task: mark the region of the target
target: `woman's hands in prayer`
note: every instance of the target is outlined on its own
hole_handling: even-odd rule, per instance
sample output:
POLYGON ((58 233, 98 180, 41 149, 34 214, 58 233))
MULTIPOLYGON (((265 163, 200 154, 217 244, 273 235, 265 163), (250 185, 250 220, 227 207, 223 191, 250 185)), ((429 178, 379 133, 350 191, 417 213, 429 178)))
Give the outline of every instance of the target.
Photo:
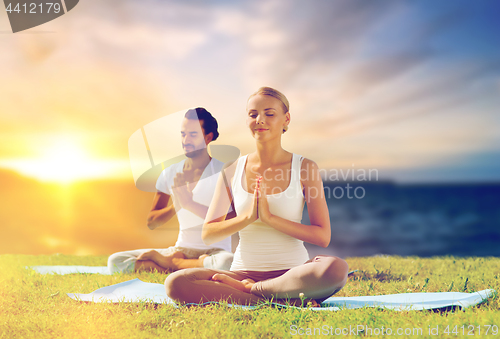
POLYGON ((266 189, 262 176, 258 176, 256 182, 256 186, 254 191, 254 195, 252 203, 251 212, 249 220, 252 222, 260 218, 261 221, 265 223, 269 223, 268 222, 272 216, 269 210, 269 206, 267 198, 265 193, 266 189))
POLYGON ((256 181, 256 185, 254 191, 252 203, 249 207, 246 213, 249 224, 260 218, 261 221, 267 224, 273 215, 270 213, 268 201, 265 192, 266 188, 262 177, 258 176, 256 181))
POLYGON ((265 185, 262 181, 262 177, 258 177, 258 183, 257 187, 258 191, 258 216, 262 222, 267 223, 268 223, 272 216, 271 212, 270 214, 269 206, 266 194, 265 195, 266 190, 266 186, 265 185))
POLYGON ((254 190, 254 194, 253 196, 252 203, 249 207, 246 213, 248 222, 248 224, 250 224, 259 218, 258 213, 258 206, 259 188, 262 177, 257 177, 256 184, 256 186, 254 190))

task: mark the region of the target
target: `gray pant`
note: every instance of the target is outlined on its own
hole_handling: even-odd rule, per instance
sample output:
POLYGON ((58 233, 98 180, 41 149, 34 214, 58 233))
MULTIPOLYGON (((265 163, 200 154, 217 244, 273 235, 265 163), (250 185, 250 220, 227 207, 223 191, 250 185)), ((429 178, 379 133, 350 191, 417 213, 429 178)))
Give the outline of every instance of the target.
MULTIPOLYGON (((210 269, 229 270, 233 259, 233 254, 222 249, 218 248, 203 250, 179 247, 172 246, 164 249, 154 249, 162 255, 168 255, 178 251, 182 252, 187 259, 198 259, 201 254, 208 254, 209 256, 204 259, 204 267, 210 269)), ((137 250, 125 251, 112 254, 108 259, 108 268, 111 273, 119 272, 124 273, 130 273, 134 272, 137 259, 141 254, 153 249, 139 249, 137 250)))

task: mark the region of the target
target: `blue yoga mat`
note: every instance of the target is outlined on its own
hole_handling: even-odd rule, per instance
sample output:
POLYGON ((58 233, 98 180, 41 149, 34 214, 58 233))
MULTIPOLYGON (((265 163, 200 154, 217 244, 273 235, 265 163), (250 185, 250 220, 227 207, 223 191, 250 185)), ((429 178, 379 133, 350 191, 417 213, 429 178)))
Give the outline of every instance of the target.
MULTIPOLYGON (((452 306, 459 306, 464 308, 476 305, 484 301, 488 298, 494 295, 495 291, 491 289, 481 291, 472 293, 448 292, 391 294, 387 295, 351 297, 331 297, 323 302, 323 307, 310 308, 316 311, 337 311, 344 308, 349 309, 353 309, 365 307, 376 307, 401 311, 404 310, 418 310, 442 308, 452 306)), ((166 294, 164 286, 160 284, 144 282, 138 279, 137 279, 101 288, 89 294, 68 293, 67 295, 73 299, 80 301, 95 302, 148 302, 160 304, 175 304, 166 294)), ((229 305, 229 306, 247 309, 253 309, 258 306, 229 305)))
MULTIPOLYGON (((111 275, 107 266, 86 266, 64 265, 53 265, 51 266, 27 266, 28 269, 32 269, 41 274, 56 274, 60 275, 71 274, 79 274, 83 273, 94 274, 111 275)), ((354 270, 349 272, 349 276, 350 275, 359 270, 354 270)))
POLYGON ((75 274, 88 273, 93 274, 112 275, 109 271, 107 266, 79 266, 62 265, 58 266, 34 266, 26 267, 32 269, 39 273, 44 274, 57 274, 61 275, 70 274, 75 274))

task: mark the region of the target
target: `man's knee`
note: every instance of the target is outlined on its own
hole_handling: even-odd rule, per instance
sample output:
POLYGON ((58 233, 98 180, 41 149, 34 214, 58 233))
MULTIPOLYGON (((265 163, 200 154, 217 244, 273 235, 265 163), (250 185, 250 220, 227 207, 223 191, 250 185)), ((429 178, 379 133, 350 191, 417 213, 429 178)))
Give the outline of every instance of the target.
POLYGON ((125 262, 126 258, 124 257, 123 252, 117 252, 109 256, 107 264, 108 269, 112 275, 113 274, 119 272, 124 272, 125 270, 125 262))

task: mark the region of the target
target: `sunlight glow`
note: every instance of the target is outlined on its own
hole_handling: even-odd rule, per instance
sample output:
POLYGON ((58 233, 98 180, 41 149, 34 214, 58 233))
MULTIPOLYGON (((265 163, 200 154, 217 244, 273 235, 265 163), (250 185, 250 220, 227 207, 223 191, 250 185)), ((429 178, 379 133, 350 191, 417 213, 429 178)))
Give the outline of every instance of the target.
POLYGON ((54 182, 68 184, 79 180, 112 178, 116 179, 130 176, 129 164, 127 160, 101 160, 92 158, 84 148, 73 140, 69 138, 65 138, 59 140, 48 148, 40 157, 29 159, 11 159, 0 161, 0 167, 12 169, 21 174, 30 177, 46 182, 54 182))

